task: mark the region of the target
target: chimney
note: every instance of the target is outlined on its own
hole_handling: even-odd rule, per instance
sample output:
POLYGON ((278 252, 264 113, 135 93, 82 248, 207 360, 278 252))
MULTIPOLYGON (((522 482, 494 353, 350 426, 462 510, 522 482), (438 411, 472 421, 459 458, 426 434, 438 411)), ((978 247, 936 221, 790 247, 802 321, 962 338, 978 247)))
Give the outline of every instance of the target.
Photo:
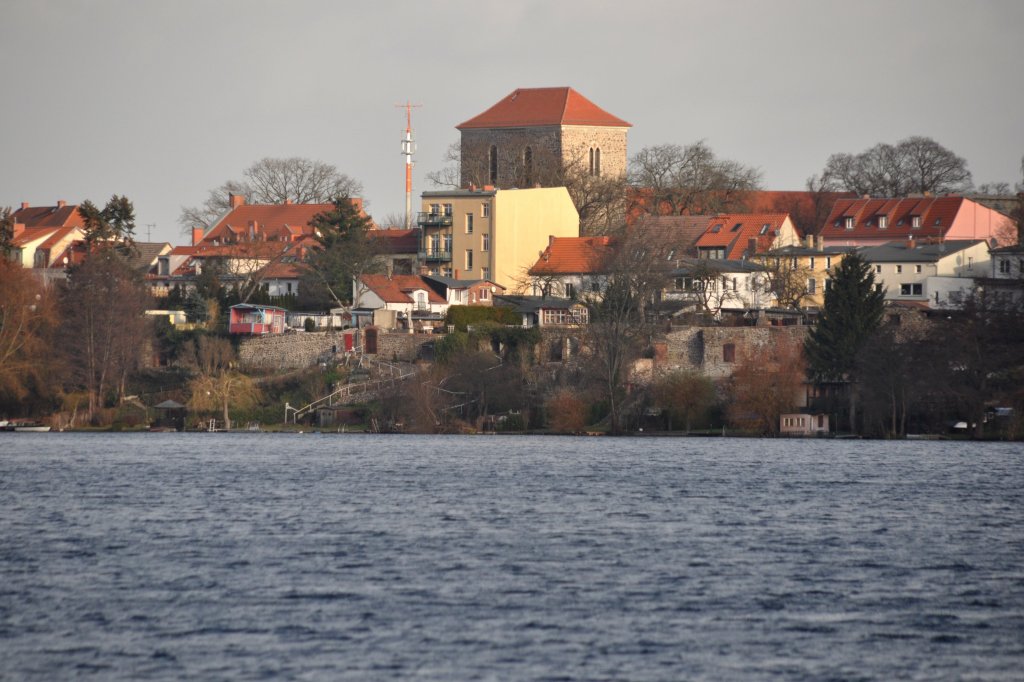
POLYGON ((483 188, 484 191, 494 191, 495 188, 494 185, 484 185, 483 188))
POLYGON ((819 234, 816 238, 817 250, 822 253, 824 249, 824 240, 823 236, 819 234))
POLYGON ((284 201, 284 205, 293 205, 294 202, 289 198, 284 201))
MULTIPOLYGON (((26 227, 24 223, 15 222, 13 225, 13 230, 12 237, 16 238, 23 233, 26 227)), ((23 208, 25 205, 23 203, 23 208)))
POLYGON ((24 210, 29 208, 30 206, 31 205, 27 202, 21 202, 21 210, 24 210))
POLYGON ((549 247, 552 246, 555 238, 554 235, 549 235, 549 247))
POLYGON ((198 244, 203 238, 204 234, 204 229, 201 227, 192 227, 192 245, 194 246, 198 244))
POLYGON ((245 204, 245 198, 243 195, 233 194, 229 194, 229 200, 230 208, 234 209, 241 206, 245 204))
POLYGON ((916 243, 914 239, 913 238, 909 238, 907 242, 907 246, 908 250, 914 250, 916 247, 916 243))
POLYGON ((66 205, 66 201, 64 200, 58 200, 57 203, 57 208, 64 208, 66 205))
POLYGON ((476 188, 475 184, 471 183, 468 186, 469 191, 474 192, 475 192, 477 188, 476 188))
POLYGON ((757 245, 758 239, 753 237, 748 239, 748 256, 754 256, 757 252, 757 245))

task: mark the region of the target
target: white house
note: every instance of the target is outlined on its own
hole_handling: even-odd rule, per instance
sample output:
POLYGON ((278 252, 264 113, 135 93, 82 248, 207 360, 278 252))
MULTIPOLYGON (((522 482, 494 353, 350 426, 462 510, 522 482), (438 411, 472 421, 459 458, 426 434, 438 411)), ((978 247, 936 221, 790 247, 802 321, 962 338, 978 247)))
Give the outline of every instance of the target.
POLYGON ((886 291, 886 300, 918 303, 933 309, 955 308, 976 287, 975 279, 989 276, 992 271, 988 243, 984 240, 963 240, 923 243, 910 240, 886 243, 880 246, 863 248, 859 253, 873 268, 876 284, 886 291))

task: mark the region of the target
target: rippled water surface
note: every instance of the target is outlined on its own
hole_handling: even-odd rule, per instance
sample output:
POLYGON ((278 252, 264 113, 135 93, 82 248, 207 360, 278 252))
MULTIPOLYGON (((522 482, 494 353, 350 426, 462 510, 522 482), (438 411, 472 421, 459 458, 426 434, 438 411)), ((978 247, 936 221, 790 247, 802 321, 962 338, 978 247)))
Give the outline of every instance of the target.
POLYGON ((1024 661, 1024 456, 1021 445, 669 439, 213 434, 77 435, 0 433, 0 679, 419 679, 442 680, 1023 679, 1024 661))

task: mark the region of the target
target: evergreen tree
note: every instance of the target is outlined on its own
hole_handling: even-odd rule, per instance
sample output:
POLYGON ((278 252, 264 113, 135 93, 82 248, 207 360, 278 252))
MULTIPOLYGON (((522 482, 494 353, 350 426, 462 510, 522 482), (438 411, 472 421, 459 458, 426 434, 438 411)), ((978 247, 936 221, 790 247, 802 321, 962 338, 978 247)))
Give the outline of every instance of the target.
POLYGON ((79 211, 83 216, 85 240, 90 252, 96 244, 103 242, 113 243, 118 247, 124 249, 134 248, 134 238, 135 218, 133 205, 126 197, 113 195, 102 210, 88 200, 84 201, 79 207, 79 211))
POLYGON ((11 210, 9 207, 0 208, 0 257, 5 258, 9 258, 14 250, 13 239, 13 234, 14 222, 11 210))
POLYGON ((324 289, 331 302, 338 306, 351 304, 353 282, 362 275, 382 271, 382 263, 378 255, 378 245, 369 232, 374 228, 372 220, 358 209, 347 196, 335 200, 333 209, 314 218, 313 223, 320 246, 312 251, 307 260, 310 277, 309 284, 324 289))
POLYGON ((855 393, 853 387, 858 356, 882 321, 884 306, 884 292, 876 288, 871 266, 854 252, 844 257, 831 279, 831 283, 825 294, 824 306, 817 325, 808 335, 805 346, 809 375, 815 381, 844 381, 848 383, 850 406, 850 426, 853 431, 855 418, 855 393))

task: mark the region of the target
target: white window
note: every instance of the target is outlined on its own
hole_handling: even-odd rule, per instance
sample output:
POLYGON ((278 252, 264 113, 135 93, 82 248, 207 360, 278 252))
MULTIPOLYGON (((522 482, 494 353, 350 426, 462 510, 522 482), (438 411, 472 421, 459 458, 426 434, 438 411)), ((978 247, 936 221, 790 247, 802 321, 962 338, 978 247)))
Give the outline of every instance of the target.
POLYGON ((1008 274, 1011 272, 1010 261, 1007 259, 999 259, 999 272, 1002 274, 1008 274))
POLYGON ((922 273, 922 266, 919 264, 914 266, 915 270, 915 273, 919 274, 922 273))
POLYGON ((826 257, 826 269, 830 269, 831 267, 831 257, 826 257))
POLYGON ((918 283, 911 283, 909 284, 901 284, 901 296, 922 296, 922 284, 918 283))
POLYGON ((443 205, 444 212, 444 216, 451 217, 453 214, 453 204, 447 203, 443 205))
POLYGON ((574 285, 571 283, 565 283, 564 288, 565 296, 568 298, 574 298, 576 293, 574 285))
POLYGON ((480 236, 482 241, 481 250, 484 251, 489 251, 490 243, 490 234, 484 234, 480 236))
POLYGON ((888 223, 888 217, 884 215, 878 217, 878 227, 881 229, 887 229, 888 223))
POLYGON ((490 207, 489 203, 481 203, 481 216, 484 218, 488 218, 490 215, 490 207))
POLYGON ((854 225, 854 218, 852 217, 846 217, 844 220, 845 225, 845 229, 849 230, 853 229, 854 225))
POLYGON ((901 274, 903 270, 902 267, 902 265, 896 265, 895 268, 895 273, 897 274, 901 274))
POLYGON ((921 228, 921 216, 912 216, 911 223, 911 228, 921 228))
POLYGON ((435 203, 430 205, 429 213, 436 216, 441 214, 440 211, 441 209, 440 204, 435 203))
POLYGON ((467 213, 466 216, 465 224, 466 234, 473 234, 474 220, 474 213, 467 213))
POLYGON ((880 265, 875 265, 874 267, 876 275, 877 274, 881 274, 882 270, 882 266, 880 265))
POLYGON ((490 280, 491 272, 489 267, 481 267, 481 278, 483 279, 490 280))
POLYGON ((809 262, 809 269, 813 271, 815 268, 815 259, 814 257, 810 257, 809 262))
POLYGON ((816 279, 811 278, 807 280, 807 293, 811 295, 816 294, 816 290, 817 286, 816 279))
POLYGON ((473 252, 471 249, 467 249, 465 253, 465 269, 470 272, 473 268, 473 252))
POLYGON ((486 287, 479 290, 479 300, 484 301, 490 299, 490 290, 486 287))

